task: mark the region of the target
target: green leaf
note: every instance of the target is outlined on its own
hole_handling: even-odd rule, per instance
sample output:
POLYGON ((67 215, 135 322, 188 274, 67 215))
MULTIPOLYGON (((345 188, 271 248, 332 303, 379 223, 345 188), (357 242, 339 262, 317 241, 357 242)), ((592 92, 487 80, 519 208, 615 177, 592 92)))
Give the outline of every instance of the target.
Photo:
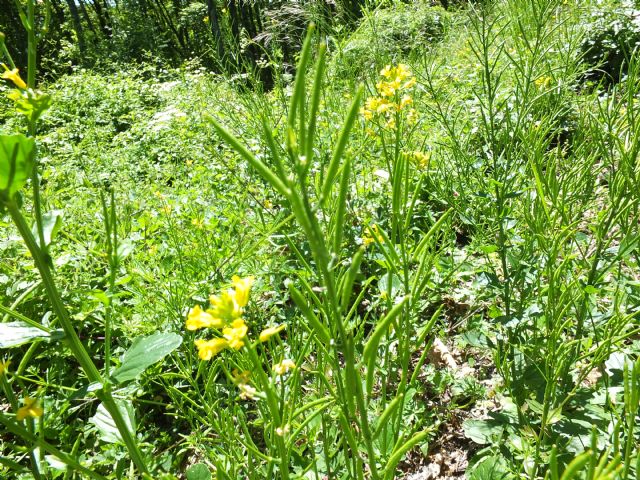
POLYGON ((178 347, 182 342, 182 337, 174 333, 166 333, 158 332, 148 336, 136 338, 128 351, 124 354, 121 365, 113 373, 112 377, 116 382, 121 383, 135 378, 151 365, 159 361, 178 347))
POLYGON ((0 192, 7 193, 10 198, 23 187, 31 174, 34 165, 35 149, 35 142, 33 138, 29 138, 22 134, 15 135, 0 135, 0 192))
POLYGON ((504 431, 505 426, 505 422, 491 418, 493 419, 478 420, 472 419, 466 420, 463 424, 464 435, 477 444, 488 444, 497 442, 501 437, 504 431))
POLYGON ((509 473, 504 460, 501 456, 489 456, 491 457, 486 457, 479 461, 474 467, 469 477, 469 480, 504 480, 514 478, 509 473))
POLYGON ((0 323, 0 348, 9 348, 19 346, 29 342, 37 338, 49 337, 51 335, 43 330, 29 325, 23 322, 20 321, 16 322, 0 323))
POLYGON ((210 471, 208 467, 202 463, 198 463, 193 465, 186 470, 186 480, 211 480, 212 476, 210 471))
MULTIPOLYGON (((95 415, 89 421, 94 424, 98 430, 100 438, 107 443, 123 443, 121 435, 114 421, 105 406, 101 403, 98 407, 95 415)), ((131 404, 117 399, 116 403, 130 431, 135 434, 136 429, 135 416, 131 404)))
MULTIPOLYGON (((52 241, 60 230, 62 226, 62 219, 64 215, 64 210, 52 210, 52 211, 44 213, 42 217, 43 232, 45 247, 51 244, 52 241)), ((36 230, 36 225, 34 224, 32 231, 37 242, 39 242, 39 236, 36 230)))

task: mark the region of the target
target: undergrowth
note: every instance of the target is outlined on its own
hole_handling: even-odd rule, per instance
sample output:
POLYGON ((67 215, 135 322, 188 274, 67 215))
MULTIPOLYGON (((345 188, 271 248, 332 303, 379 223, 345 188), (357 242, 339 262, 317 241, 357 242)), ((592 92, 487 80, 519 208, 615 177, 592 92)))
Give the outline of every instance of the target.
MULTIPOLYGON (((115 69, 108 76, 81 69, 49 85, 37 85, 33 66, 25 79, 5 58, 0 145, 0 308, 1 470, 4 478, 304 478, 635 479, 640 471, 638 412, 640 401, 638 236, 640 123, 638 113, 640 66, 635 49, 637 11, 630 3, 501 0, 448 11, 419 4, 383 5, 366 12, 360 28, 348 38, 325 38, 309 30, 295 74, 279 74, 272 89, 247 88, 247 78, 222 78, 193 63, 177 70, 148 65, 115 69), (598 28, 602 18, 615 18, 617 27, 609 31, 598 28)), ((34 46, 38 25, 32 0, 23 8, 34 46)))

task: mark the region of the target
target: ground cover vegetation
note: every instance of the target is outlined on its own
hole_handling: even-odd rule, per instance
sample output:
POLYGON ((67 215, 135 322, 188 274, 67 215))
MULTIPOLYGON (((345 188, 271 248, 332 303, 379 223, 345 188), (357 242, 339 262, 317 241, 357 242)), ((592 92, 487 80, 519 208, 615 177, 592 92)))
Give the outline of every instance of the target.
POLYGON ((640 122, 640 5, 620 1, 498 0, 491 2, 334 2, 70 2, 26 0, 2 9, 0 118, 0 472, 3 478, 304 479, 636 479, 640 474, 639 182, 640 122))

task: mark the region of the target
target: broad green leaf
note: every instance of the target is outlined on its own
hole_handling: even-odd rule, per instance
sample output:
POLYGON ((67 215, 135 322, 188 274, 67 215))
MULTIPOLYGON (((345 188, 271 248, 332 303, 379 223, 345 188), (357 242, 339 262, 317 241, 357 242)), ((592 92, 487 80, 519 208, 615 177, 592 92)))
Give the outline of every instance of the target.
MULTIPOLYGON (((121 435, 114 421, 105 406, 101 403, 98 407, 95 415, 89 421, 94 424, 98 430, 100 438, 107 443, 123 443, 121 435)), ((136 429, 135 416, 131 404, 126 402, 117 400, 116 403, 130 431, 135 434, 136 429)))
POLYGON ((505 425, 506 423, 492 418, 492 419, 477 420, 473 419, 466 420, 463 424, 464 435, 475 443, 482 444, 489 444, 497 442, 504 432, 505 425))
POLYGON ((209 468, 205 465, 201 463, 197 463, 188 468, 186 472, 186 480, 211 480, 212 476, 209 468))
MULTIPOLYGON (((62 221, 64 214, 64 210, 52 210, 52 211, 44 213, 42 217, 43 232, 45 247, 51 244, 51 243, 62 226, 62 221)), ((35 238, 39 243, 39 236, 36 230, 36 226, 34 223, 33 232, 35 238)))
POLYGON ((124 354, 121 365, 113 373, 112 377, 116 382, 121 383, 135 378, 151 365, 159 361, 178 347, 182 342, 182 337, 174 333, 166 333, 158 332, 148 336, 136 338, 128 351, 124 354))
POLYGON ((0 323, 0 348, 9 348, 19 346, 38 338, 50 337, 50 334, 43 330, 29 325, 23 322, 20 321, 16 322, 0 323))
POLYGON ((8 196, 11 197, 24 186, 32 171, 34 163, 35 151, 35 142, 33 138, 29 138, 21 134, 15 135, 0 135, 0 192, 8 193, 8 196))
POLYGON ((469 480, 506 480, 514 477, 510 475, 506 466, 504 459, 500 456, 489 456, 491 457, 486 457, 479 461, 473 468, 469 476, 469 480))

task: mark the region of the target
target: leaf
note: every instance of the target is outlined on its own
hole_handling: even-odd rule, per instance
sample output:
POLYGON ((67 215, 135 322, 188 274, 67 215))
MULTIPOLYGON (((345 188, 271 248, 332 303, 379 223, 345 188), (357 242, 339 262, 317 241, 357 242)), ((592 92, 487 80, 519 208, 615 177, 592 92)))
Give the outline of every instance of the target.
MULTIPOLYGON (((42 217, 43 232, 45 247, 50 244, 62 226, 62 221, 64 214, 64 210, 52 210, 52 211, 44 213, 42 217)), ((32 231, 37 242, 39 242, 39 235, 37 234, 36 225, 34 224, 32 231)))
POLYGON ((186 472, 186 480, 211 480, 212 476, 209 468, 205 465, 201 463, 197 463, 188 468, 186 472))
POLYGON ((28 138, 22 134, 15 135, 0 135, 0 192, 6 192, 10 198, 23 187, 31 174, 34 165, 35 147, 35 142, 33 138, 28 138))
POLYGON ((463 424, 463 430, 466 437, 478 444, 491 444, 500 439, 504 431, 505 423, 499 420, 493 419, 478 420, 474 419, 468 419, 463 424))
POLYGON ((391 280, 388 271, 379 279, 378 283, 378 287, 381 295, 385 298, 389 298, 393 299, 400 295, 402 291, 402 281, 399 276, 395 274, 391 274, 391 280))
POLYGON ((501 456, 491 456, 484 458, 477 463, 469 476, 469 480, 504 480, 512 478, 514 477, 509 474, 507 467, 504 460, 501 456))
POLYGON ((38 338, 50 337, 50 334, 43 330, 29 325, 23 322, 20 321, 16 322, 0 323, 0 348, 9 348, 19 346, 38 338))
MULTIPOLYGON (((123 443, 120 433, 114 421, 102 402, 98 407, 95 415, 89 421, 94 424, 98 430, 100 438, 107 443, 123 443)), ((120 400, 116 400, 117 405, 131 433, 135 433, 136 428, 135 417, 131 404, 120 400)))
POLYGON ((121 365, 113 372, 112 379, 119 383, 134 379, 148 367, 153 364, 159 361, 178 347, 182 342, 182 337, 174 333, 168 333, 158 332, 148 336, 136 338, 128 351, 124 354, 121 365))

